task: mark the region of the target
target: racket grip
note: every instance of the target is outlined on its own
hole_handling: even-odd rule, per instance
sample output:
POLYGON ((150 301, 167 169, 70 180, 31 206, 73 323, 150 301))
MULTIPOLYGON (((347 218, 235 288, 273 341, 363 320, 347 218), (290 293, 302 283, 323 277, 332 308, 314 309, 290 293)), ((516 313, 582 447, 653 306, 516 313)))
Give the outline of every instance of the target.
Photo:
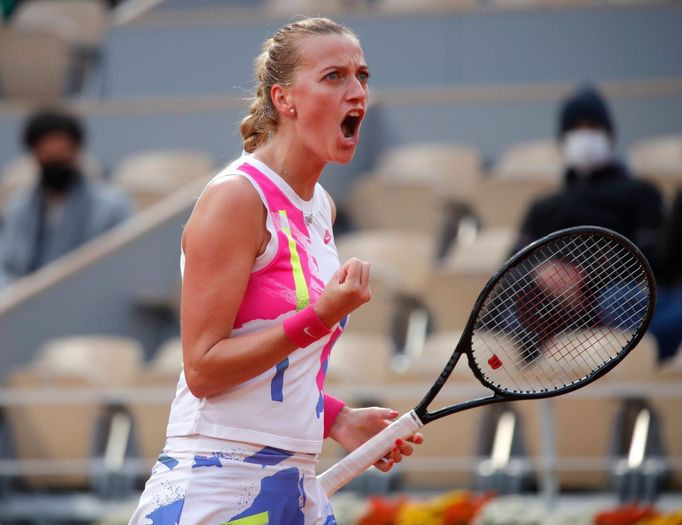
POLYGON ((410 411, 402 416, 327 470, 318 476, 318 480, 326 494, 330 496, 350 481, 358 476, 382 457, 393 447, 397 439, 406 439, 424 426, 414 411, 410 411))

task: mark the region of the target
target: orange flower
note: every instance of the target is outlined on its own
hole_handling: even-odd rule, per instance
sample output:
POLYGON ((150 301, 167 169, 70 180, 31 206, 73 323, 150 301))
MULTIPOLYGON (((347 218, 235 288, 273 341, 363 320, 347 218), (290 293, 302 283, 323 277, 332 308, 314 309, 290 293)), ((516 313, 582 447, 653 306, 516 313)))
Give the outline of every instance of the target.
POLYGON ((482 507, 494 496, 490 495, 482 495, 480 496, 468 496, 467 498, 454 502, 446 508, 443 514, 443 525, 469 525, 482 507))
POLYGON ((613 510, 601 512, 596 515, 594 519, 595 525, 634 525, 641 520, 658 516, 657 510, 650 506, 640 506, 633 504, 624 505, 613 510))
POLYGON ((370 508, 359 520, 357 525, 394 525, 398 512, 405 502, 405 497, 394 500, 378 497, 370 497, 370 508))

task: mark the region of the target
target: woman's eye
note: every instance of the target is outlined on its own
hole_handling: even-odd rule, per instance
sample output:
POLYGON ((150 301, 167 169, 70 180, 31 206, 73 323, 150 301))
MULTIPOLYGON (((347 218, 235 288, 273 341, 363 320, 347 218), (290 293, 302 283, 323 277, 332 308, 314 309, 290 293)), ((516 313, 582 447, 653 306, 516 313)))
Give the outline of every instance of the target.
POLYGON ((360 72, 357 77, 359 81, 363 82, 367 82, 369 79, 369 73, 367 72, 360 72))
POLYGON ((339 79, 339 75, 338 72, 335 71, 328 74, 327 74, 325 78, 328 80, 337 80, 339 79))

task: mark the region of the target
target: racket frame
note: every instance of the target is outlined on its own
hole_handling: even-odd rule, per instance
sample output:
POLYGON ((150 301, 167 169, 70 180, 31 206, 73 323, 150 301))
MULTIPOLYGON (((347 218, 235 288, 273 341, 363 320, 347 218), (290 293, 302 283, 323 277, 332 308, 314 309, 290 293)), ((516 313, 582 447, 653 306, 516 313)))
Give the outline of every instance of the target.
POLYGON ((510 258, 491 278, 480 293, 461 337, 443 370, 420 403, 348 455, 342 460, 318 476, 318 480, 322 489, 329 496, 366 469, 379 458, 399 439, 407 439, 426 424, 456 412, 497 402, 547 398, 566 393, 584 386, 605 374, 615 366, 636 346, 646 331, 654 311, 656 299, 655 281, 650 266, 640 251, 626 238, 610 230, 592 226, 582 226, 557 231, 525 247, 510 258), (636 333, 619 354, 584 378, 564 387, 543 392, 517 394, 498 388, 487 380, 476 365, 471 348, 474 327, 480 309, 493 288, 500 280, 510 267, 516 265, 539 247, 562 236, 590 234, 614 238, 638 259, 645 272, 649 286, 648 309, 636 333), (469 366, 477 379, 492 392, 491 396, 471 400, 441 408, 433 412, 428 412, 428 406, 434 399, 450 376, 462 354, 467 354, 469 366))
POLYGON ((654 275, 648 262, 640 250, 630 241, 620 234, 605 228, 594 226, 577 226, 556 231, 524 247, 507 260, 488 281, 481 291, 474 305, 462 335, 446 365, 440 375, 424 397, 413 410, 423 425, 460 411, 501 401, 510 401, 526 399, 541 399, 563 394, 587 385, 605 374, 619 363, 639 342, 645 334, 654 312, 656 300, 656 288, 654 275), (501 389, 486 379, 475 362, 471 347, 474 328, 480 309, 492 290, 511 267, 517 265, 532 254, 540 247, 561 237, 579 236, 577 235, 591 234, 614 239, 638 259, 646 275, 649 294, 646 313, 636 333, 619 354, 595 371, 591 372, 587 377, 561 388, 534 393, 514 393, 501 389), (433 412, 428 412, 428 405, 433 401, 449 378, 462 354, 466 355, 470 369, 481 383, 493 392, 492 396, 484 397, 441 408, 433 412))

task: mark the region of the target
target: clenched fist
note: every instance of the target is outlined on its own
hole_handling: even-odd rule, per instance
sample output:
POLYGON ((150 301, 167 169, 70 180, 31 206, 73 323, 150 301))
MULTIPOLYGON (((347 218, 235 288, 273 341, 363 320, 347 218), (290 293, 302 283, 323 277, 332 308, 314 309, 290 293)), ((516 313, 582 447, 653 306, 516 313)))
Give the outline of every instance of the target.
POLYGON ((339 268, 327 284, 318 300, 314 305, 314 309, 319 318, 329 327, 334 325, 357 308, 371 299, 371 292, 369 288, 370 272, 370 264, 355 258, 351 258, 339 268))

